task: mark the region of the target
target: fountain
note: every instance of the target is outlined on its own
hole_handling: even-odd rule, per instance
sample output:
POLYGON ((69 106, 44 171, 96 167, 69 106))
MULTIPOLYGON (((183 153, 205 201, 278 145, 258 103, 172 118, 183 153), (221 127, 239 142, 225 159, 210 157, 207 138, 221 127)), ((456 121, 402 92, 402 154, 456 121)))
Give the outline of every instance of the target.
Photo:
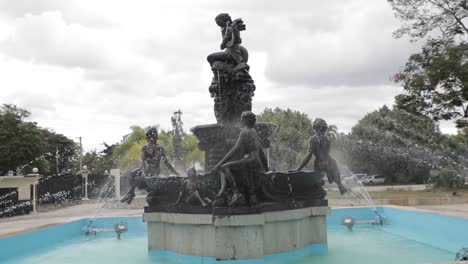
POLYGON ((362 201, 372 210, 375 215, 374 219, 369 219, 357 221, 351 216, 344 216, 342 220, 342 224, 348 228, 351 231, 354 225, 359 224, 373 224, 382 225, 384 222, 384 216, 378 211, 376 206, 374 202, 366 188, 363 184, 361 179, 360 179, 354 175, 351 175, 343 178, 342 185, 346 188, 347 192, 345 197, 352 197, 358 201, 362 201))
POLYGON ((147 203, 143 217, 148 226, 148 250, 153 251, 170 251, 187 255, 212 257, 219 260, 248 259, 261 258, 265 255, 292 251, 303 248, 320 251, 327 250, 326 216, 330 211, 325 195, 323 176, 327 176, 329 182, 337 183, 342 194, 347 190, 342 184, 336 161, 329 156, 330 141, 326 135, 328 127, 325 120, 317 119, 314 123, 315 134, 310 140, 310 152, 297 170, 286 172, 271 172, 264 150, 270 146, 270 137, 274 134, 276 124, 256 122, 256 116, 252 112, 252 99, 256 87, 249 73, 248 52, 241 44, 240 32, 246 29, 242 19, 233 20, 227 13, 217 15, 215 20, 222 33, 221 51, 209 55, 207 59, 213 72, 213 78, 209 90, 214 102, 214 113, 218 123, 195 126, 191 130, 199 141, 199 148, 205 152, 205 174, 198 174, 192 169, 187 172, 189 177, 181 177, 168 161, 163 147, 157 143, 158 135, 156 128, 150 128, 146 134, 148 144, 143 147, 141 153, 141 167, 131 170, 131 190, 120 202, 131 203, 136 188, 148 190, 147 203), (301 171, 315 154, 314 171, 301 171), (167 176, 160 175, 160 162, 165 164, 173 175, 167 176))
POLYGON ((117 234, 117 238, 120 239, 122 234, 128 231, 127 223, 124 222, 116 223, 113 228, 97 228, 94 224, 96 219, 100 213, 100 212, 104 207, 106 201, 110 198, 109 195, 115 186, 115 182, 112 178, 108 177, 103 185, 102 185, 98 195, 97 203, 102 205, 98 207, 94 213, 93 217, 89 219, 88 223, 86 225, 82 230, 86 236, 92 235, 96 235, 100 232, 114 232, 117 234))
MULTIPOLYGON (((241 46, 240 32, 246 29, 242 19, 232 20, 227 13, 216 16, 216 23, 221 27, 222 37, 221 49, 226 50, 207 56, 214 76, 209 91, 214 100, 214 112, 217 122, 192 128, 199 141, 199 148, 205 151, 205 173, 199 173, 191 167, 186 173, 187 177, 180 176, 181 168, 170 164, 161 145, 157 144, 158 132, 154 127, 145 132, 148 142, 141 150, 142 165, 131 170, 132 189, 120 202, 131 203, 137 188, 148 190, 147 203, 143 216, 146 228, 139 217, 96 218, 99 208, 91 219, 81 219, 10 237, 0 239, 0 262, 16 263, 155 263, 146 254, 145 245, 150 251, 163 252, 162 256, 173 257, 168 252, 204 257, 199 261, 224 260, 259 259, 268 255, 264 262, 327 263, 341 263, 351 260, 360 263, 417 263, 445 260, 457 251, 456 260, 468 260, 468 248, 460 248, 465 244, 467 220, 418 211, 388 207, 378 209, 391 219, 392 224, 382 226, 384 233, 370 228, 343 233, 341 223, 351 231, 356 224, 382 224, 384 219, 377 209, 366 189, 356 177, 341 177, 336 161, 329 155, 331 141, 327 137, 328 127, 324 119, 315 119, 313 127, 315 132, 310 141, 309 152, 296 170, 285 172, 271 171, 264 150, 270 146, 270 138, 275 132, 276 124, 256 122, 256 116, 252 112, 252 99, 256 88, 249 70, 247 49, 241 46), (325 175, 330 183, 335 182, 340 192, 366 202, 375 214, 367 208, 338 208, 329 216, 330 211, 323 186, 325 175), (82 239, 75 230, 83 227, 88 235, 107 232, 102 239, 82 239), (328 250, 328 241, 333 251, 340 254, 316 255, 309 253, 328 250), (117 242, 105 238, 115 233, 118 239, 129 230, 127 238, 117 242), (167 166, 173 175, 160 175, 161 161, 167 166), (314 171, 301 171, 314 157, 314 171), (284 260, 283 256, 299 258, 284 260), (297 254, 278 254, 293 251, 297 254)), ((57 192, 51 191, 39 196, 38 202, 50 200, 64 202, 81 186, 57 192)), ((0 208, 4 207, 18 193, 9 191, 0 195, 0 208)), ((107 199, 113 186, 108 182, 100 191, 99 200, 107 199)), ((177 262, 178 257, 160 262, 177 262)), ((23 206, 30 206, 32 202, 26 201, 23 206)), ((193 259, 181 258, 183 263, 193 259)), ((180 134, 175 136, 180 145, 180 134)))

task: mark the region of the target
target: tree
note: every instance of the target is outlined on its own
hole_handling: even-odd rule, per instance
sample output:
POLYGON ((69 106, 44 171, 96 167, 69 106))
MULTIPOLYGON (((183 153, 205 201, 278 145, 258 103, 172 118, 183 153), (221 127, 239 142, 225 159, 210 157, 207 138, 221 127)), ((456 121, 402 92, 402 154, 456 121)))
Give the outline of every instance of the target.
POLYGON ((431 117, 436 121, 456 119, 457 128, 468 126, 468 44, 463 43, 458 45, 451 44, 443 45, 437 42, 429 42, 423 49, 422 53, 414 54, 409 58, 403 71, 394 76, 394 81, 402 85, 406 93, 396 96, 396 106, 414 114, 419 114, 431 117))
MULTIPOLYGON (((118 163, 121 170, 131 169, 140 165, 140 161, 141 149, 147 142, 145 138, 145 130, 138 126, 131 126, 132 131, 133 132, 126 136, 123 142, 115 147, 113 151, 113 157, 118 163)), ((198 141, 194 135, 188 134, 183 137, 182 146, 182 152, 183 159, 187 166, 191 166, 196 162, 203 164, 203 159, 204 157, 203 152, 198 149, 198 141)), ((163 130, 159 132, 158 143, 162 145, 166 151, 166 155, 170 160, 174 160, 174 151, 172 139, 172 133, 163 130)), ((168 173, 165 167, 161 165, 161 173, 168 173)))
POLYGON ((296 167, 302 158, 306 155, 308 147, 309 139, 313 135, 312 122, 307 114, 289 109, 284 110, 279 108, 272 109, 267 108, 257 116, 257 121, 262 122, 270 122, 275 124, 278 126, 270 148, 270 167, 271 167, 277 170, 287 170, 296 167))
POLYGON ((342 135, 338 137, 336 144, 339 150, 343 151, 344 161, 355 173, 384 174, 387 181, 398 183, 412 182, 421 183, 426 182, 429 176, 429 171, 434 169, 441 170, 463 171, 463 157, 461 144, 456 143, 452 138, 441 133, 437 124, 429 117, 414 115, 397 108, 392 110, 384 106, 379 109, 368 114, 355 125, 349 135, 342 135))
POLYGON ((199 149, 198 146, 198 140, 195 136, 191 134, 186 134, 188 135, 185 135, 182 143, 183 151, 183 159, 186 165, 186 167, 191 167, 196 163, 203 165, 204 163, 204 152, 199 149))
POLYGON ((113 158, 118 162, 120 169, 124 171, 133 167, 139 166, 140 155, 141 147, 146 144, 145 133, 144 129, 138 126, 132 126, 131 128, 132 132, 124 137, 124 139, 121 143, 117 145, 113 151, 113 158))
POLYGON ((468 127, 466 127, 464 128, 459 130, 456 136, 455 135, 456 140, 464 144, 468 147, 468 127))
POLYGON ((3 175, 10 170, 18 171, 38 160, 43 158, 42 155, 46 152, 47 144, 43 137, 43 134, 36 124, 37 123, 25 121, 26 118, 30 116, 30 113, 26 110, 13 105, 4 104, 0 109, 0 175, 3 175))
POLYGON ((47 174, 49 173, 54 174, 59 174, 70 170, 74 170, 77 168, 76 164, 78 156, 77 144, 72 140, 61 134, 58 134, 52 131, 45 129, 41 129, 42 135, 47 145, 46 150, 44 154, 44 158, 49 165, 46 171, 42 171, 42 173, 47 174))
POLYGON ((108 158, 109 157, 105 155, 104 156, 102 152, 98 152, 95 150, 87 152, 84 156, 83 154, 83 165, 87 166, 88 171, 93 174, 101 175, 105 173, 105 170, 109 172, 112 167, 112 160, 108 158))
POLYGON ((394 32, 394 37, 401 37, 405 35, 409 36, 414 40, 421 39, 432 33, 437 35, 442 39, 453 39, 458 36, 468 34, 468 28, 465 23, 468 16, 468 1, 464 0, 388 0, 394 10, 396 17, 400 19, 403 23, 400 29, 394 32))
POLYGON ((421 53, 413 54, 402 71, 394 76, 394 81, 402 85, 404 89, 404 93, 396 97, 396 106, 411 113, 429 116, 435 120, 455 120, 458 128, 468 126, 468 43, 467 45, 468 28, 466 24, 468 16, 467 0, 388 0, 397 16, 403 22, 401 28, 394 32, 395 37, 409 36, 413 41, 429 37, 421 53))

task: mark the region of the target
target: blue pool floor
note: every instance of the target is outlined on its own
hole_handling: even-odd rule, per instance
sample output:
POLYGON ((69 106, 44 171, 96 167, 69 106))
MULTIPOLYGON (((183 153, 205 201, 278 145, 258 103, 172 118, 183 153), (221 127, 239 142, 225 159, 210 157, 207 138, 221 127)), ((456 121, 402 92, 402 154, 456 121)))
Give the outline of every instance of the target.
MULTIPOLYGON (((319 263, 323 264, 354 263, 406 264, 439 262, 453 260, 454 253, 396 235, 385 231, 385 227, 369 226, 358 226, 351 232, 342 226, 333 226, 328 228, 328 253, 317 254, 294 257, 288 259, 274 258, 265 260, 265 263, 319 263)), ((114 237, 82 237, 31 256, 27 256, 8 261, 4 264, 88 264, 92 263, 107 264, 132 264, 187 263, 187 259, 174 257, 166 258, 159 256, 149 256, 147 250, 147 238, 145 234, 136 235, 124 234, 122 239, 118 240, 114 237)), ((208 259, 198 258, 192 258, 190 263, 202 263, 209 262, 208 259)))

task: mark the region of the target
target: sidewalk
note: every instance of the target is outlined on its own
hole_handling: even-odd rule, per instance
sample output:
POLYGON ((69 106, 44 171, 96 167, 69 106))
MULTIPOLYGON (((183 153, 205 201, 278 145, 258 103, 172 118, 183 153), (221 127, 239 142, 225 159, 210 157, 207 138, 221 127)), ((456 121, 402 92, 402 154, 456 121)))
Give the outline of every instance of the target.
POLYGON ((83 204, 75 205, 47 212, 37 213, 33 213, 26 215, 4 218, 0 218, 0 238, 14 235, 53 225, 60 224, 84 218, 121 216, 141 216, 143 212, 143 209, 110 209, 102 208, 104 204, 102 203, 93 204, 83 204))

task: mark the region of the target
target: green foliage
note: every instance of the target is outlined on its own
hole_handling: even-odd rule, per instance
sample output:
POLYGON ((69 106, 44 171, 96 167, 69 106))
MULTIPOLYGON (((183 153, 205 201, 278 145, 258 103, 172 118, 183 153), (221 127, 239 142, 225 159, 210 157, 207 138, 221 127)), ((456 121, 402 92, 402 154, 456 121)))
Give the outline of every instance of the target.
POLYGON ((191 167, 195 163, 203 164, 204 162, 204 152, 199 150, 198 145, 198 140, 195 136, 191 134, 188 134, 184 136, 182 144, 183 144, 183 159, 186 165, 186 167, 191 167))
POLYGON ((123 142, 118 145, 113 151, 113 155, 115 159, 121 159, 135 144, 139 144, 140 142, 145 141, 146 142, 144 129, 138 126, 132 126, 131 128, 132 132, 124 138, 123 142))
POLYGON ((112 156, 104 152, 100 152, 100 153, 94 150, 93 151, 87 152, 83 157, 83 165, 86 165, 88 169, 92 174, 96 174, 100 175, 104 174, 106 169, 109 173, 111 168, 113 168, 114 160, 112 156))
POLYGON ((409 182, 423 183, 427 181, 430 169, 462 171, 465 158, 463 154, 463 146, 452 137, 444 135, 440 132, 437 124, 429 118, 422 116, 414 115, 399 109, 391 110, 385 106, 368 114, 355 125, 349 135, 341 135, 336 142, 337 148, 342 151, 345 162, 355 173, 384 174, 388 182, 402 183, 409 182))
POLYGON ((313 135, 312 122, 307 114, 289 109, 284 110, 279 108, 272 109, 267 108, 257 116, 257 121, 262 122, 270 122, 275 124, 278 126, 270 148, 270 167, 279 170, 285 170, 292 169, 298 165, 298 164, 307 153, 309 140, 312 135, 313 135))
POLYGON ((124 171, 133 167, 139 166, 140 160, 140 155, 141 147, 147 143, 145 137, 145 133, 144 129, 138 126, 132 126, 131 128, 132 132, 124 138, 123 142, 116 146, 112 154, 114 159, 118 161, 119 166, 122 171, 124 171))
POLYGON ((28 111, 17 107, 13 105, 5 105, 0 108, 0 175, 4 175, 10 170, 20 170, 35 161, 41 159, 47 148, 47 144, 43 137, 43 134, 34 122, 28 122, 24 120, 31 114, 28 111))
POLYGON ((468 127, 466 127, 464 128, 459 130, 456 136, 455 135, 455 139, 459 142, 465 144, 468 148, 468 127))
POLYGON ((42 133, 47 145, 46 151, 44 155, 44 159, 49 165, 47 171, 41 170, 42 174, 58 174, 69 170, 73 170, 77 168, 76 164, 78 156, 78 147, 76 143, 72 140, 61 134, 58 134, 52 131, 45 129, 41 129, 42 133))
POLYGON ((468 28, 466 24, 468 20, 468 8, 466 0, 388 0, 397 16, 403 23, 401 28, 395 32, 395 37, 410 36, 413 40, 422 39, 430 35, 421 53, 411 55, 403 70, 394 76, 394 81, 404 87, 404 93, 396 97, 396 106, 411 113, 429 116, 435 120, 455 120, 458 128, 468 126, 468 28))
POLYGON ((437 42, 428 42, 421 53, 413 54, 409 59, 403 71, 394 76, 395 81, 403 86, 405 93, 401 94, 396 97, 396 106, 414 114, 419 114, 431 117, 436 121, 443 119, 448 120, 455 119, 458 127, 468 126, 467 120, 468 116, 468 44, 452 44, 442 45, 437 42))
POLYGON ((430 177, 429 182, 432 186, 437 188, 440 187, 458 188, 463 187, 464 183, 464 178, 459 175, 457 171, 450 169, 444 169, 435 175, 430 177))
POLYGON ((394 10, 396 17, 402 21, 402 26, 394 33, 395 37, 400 37, 406 35, 410 37, 414 40, 426 37, 430 33, 434 33, 431 35, 437 35, 441 38, 447 40, 451 40, 458 36, 468 34, 468 29, 465 24, 468 17, 468 2, 465 0, 388 0, 394 10))
POLYGON ((25 121, 31 114, 26 110, 13 105, 3 105, 0 109, 0 175, 6 174, 10 170, 17 171, 17 173, 31 173, 33 167, 37 167, 42 175, 46 175, 60 173, 64 171, 71 170, 76 167, 77 153, 76 144, 70 139, 62 135, 49 130, 38 127, 36 123, 25 121))
MULTIPOLYGON (((141 159, 141 149, 147 142, 145 138, 145 130, 138 126, 131 126, 132 133, 127 136, 122 143, 116 146, 113 152, 114 159, 118 160, 119 166, 123 171, 140 165, 141 159)), ((190 135, 186 134, 183 138, 182 144, 184 161, 187 166, 191 166, 195 162, 203 163, 204 154, 198 148, 198 141, 194 135, 190 135)), ((172 134, 161 130, 158 137, 158 143, 164 147, 167 156, 169 160, 173 160, 174 155, 174 151, 172 139, 172 134)), ((161 166, 161 173, 167 173, 165 166, 161 166)))

